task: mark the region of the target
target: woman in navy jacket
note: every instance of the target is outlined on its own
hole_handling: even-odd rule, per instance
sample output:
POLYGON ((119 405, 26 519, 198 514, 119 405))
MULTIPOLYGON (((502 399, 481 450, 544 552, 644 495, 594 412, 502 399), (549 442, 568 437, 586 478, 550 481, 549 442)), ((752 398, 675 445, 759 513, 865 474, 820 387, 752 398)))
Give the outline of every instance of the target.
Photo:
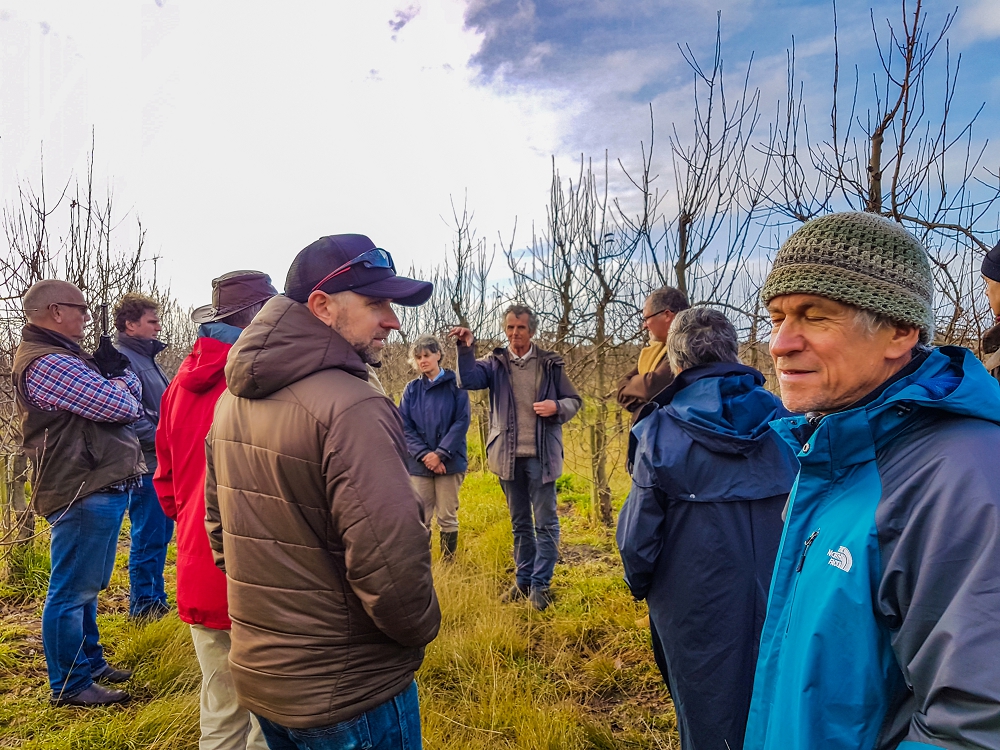
POLYGON ((756 660, 772 571, 782 531, 781 513, 799 467, 791 450, 768 426, 771 421, 787 414, 779 399, 763 388, 764 378, 757 370, 737 363, 737 332, 720 311, 694 307, 677 314, 667 339, 668 355, 676 380, 644 407, 632 433, 633 485, 618 521, 617 538, 632 595, 648 602, 654 654, 675 704, 682 750, 742 748, 756 660))
POLYGON ((410 361, 422 375, 406 385, 400 404, 408 450, 408 469, 416 490, 423 500, 428 527, 436 515, 440 529, 442 553, 445 559, 451 559, 457 549, 459 493, 467 468, 467 434, 470 423, 470 405, 468 393, 458 387, 455 372, 441 368, 442 351, 438 340, 428 334, 417 338, 410 350, 410 361))

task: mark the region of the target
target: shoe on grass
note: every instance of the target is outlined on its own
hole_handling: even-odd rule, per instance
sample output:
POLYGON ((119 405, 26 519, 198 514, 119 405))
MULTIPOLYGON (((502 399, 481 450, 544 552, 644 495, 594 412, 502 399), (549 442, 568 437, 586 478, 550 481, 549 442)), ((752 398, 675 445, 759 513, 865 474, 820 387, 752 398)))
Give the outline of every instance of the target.
POLYGON ((528 598, 532 608, 539 612, 543 611, 551 604, 552 600, 549 588, 533 587, 530 592, 528 598))
POLYGON ((92 676, 93 681, 111 684, 116 684, 128 681, 133 676, 133 671, 126 669, 119 670, 107 665, 104 670, 97 674, 92 676))
POLYGON ((501 595, 500 599, 502 603, 511 603, 527 599, 529 595, 529 591, 527 588, 523 588, 516 584, 507 591, 501 595))
POLYGON ((72 706, 87 707, 100 706, 123 703, 129 700, 131 696, 127 693, 121 690, 105 688, 95 683, 93 683, 82 691, 70 697, 52 698, 51 703, 56 706, 72 706))

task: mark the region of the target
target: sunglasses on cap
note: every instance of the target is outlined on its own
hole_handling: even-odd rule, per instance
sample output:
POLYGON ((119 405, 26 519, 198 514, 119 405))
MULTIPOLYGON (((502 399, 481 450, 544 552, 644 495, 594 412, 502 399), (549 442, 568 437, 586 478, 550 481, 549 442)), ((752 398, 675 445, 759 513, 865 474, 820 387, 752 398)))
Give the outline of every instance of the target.
POLYGON ((391 256, 388 251, 380 248, 374 248, 361 254, 344 264, 340 266, 325 277, 311 289, 312 292, 319 291, 322 286, 332 279, 339 275, 348 271, 353 267, 360 265, 365 265, 370 268, 387 268, 395 272, 395 267, 391 256))

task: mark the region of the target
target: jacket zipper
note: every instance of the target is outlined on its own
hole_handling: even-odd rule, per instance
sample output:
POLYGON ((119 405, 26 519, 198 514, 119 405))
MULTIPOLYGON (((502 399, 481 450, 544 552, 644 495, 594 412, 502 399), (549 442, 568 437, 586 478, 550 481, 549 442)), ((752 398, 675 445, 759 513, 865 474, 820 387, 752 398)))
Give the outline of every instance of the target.
POLYGON ((785 636, 788 633, 792 616, 792 611, 799 581, 801 572, 803 568, 805 560, 810 548, 818 536, 820 529, 816 529, 806 540, 798 563, 795 569, 796 575, 791 596, 789 600, 788 609, 788 616, 786 623, 785 636))

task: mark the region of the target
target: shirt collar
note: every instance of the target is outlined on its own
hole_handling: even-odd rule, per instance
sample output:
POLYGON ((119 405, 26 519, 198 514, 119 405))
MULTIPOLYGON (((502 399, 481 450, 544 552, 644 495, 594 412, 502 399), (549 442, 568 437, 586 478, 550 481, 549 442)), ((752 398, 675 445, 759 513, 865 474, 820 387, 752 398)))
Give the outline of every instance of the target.
POLYGON ((427 379, 431 382, 435 382, 437 381, 444 376, 444 368, 439 368, 439 371, 437 375, 433 378, 429 378, 427 379))
POLYGON ((534 344, 532 343, 529 348, 528 352, 522 357, 517 356, 513 351, 513 350, 508 347, 508 352, 512 361, 520 362, 522 363, 527 361, 536 355, 534 344))

